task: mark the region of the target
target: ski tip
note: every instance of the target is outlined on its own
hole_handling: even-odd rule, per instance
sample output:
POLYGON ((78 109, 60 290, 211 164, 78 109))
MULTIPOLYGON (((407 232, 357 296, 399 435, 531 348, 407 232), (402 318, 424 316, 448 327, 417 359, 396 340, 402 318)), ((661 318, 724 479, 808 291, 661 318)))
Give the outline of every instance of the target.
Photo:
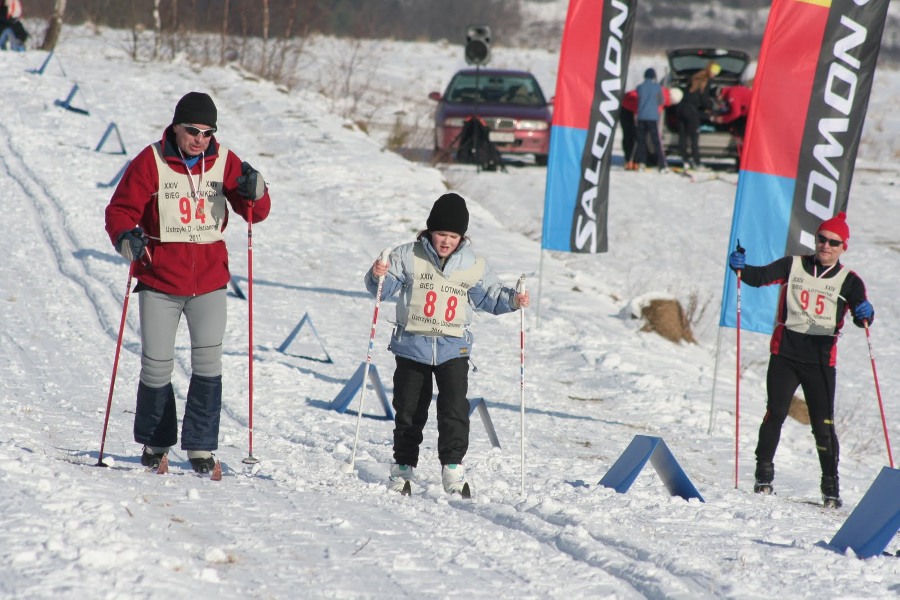
POLYGON ((470 487, 468 483, 469 482, 464 483, 464 484, 460 494, 462 498, 467 499, 471 499, 472 496, 470 487))
POLYGON ((220 461, 216 459, 215 465, 210 475, 210 479, 214 481, 220 481, 222 478, 222 469, 220 461))
POLYGON ((168 473, 168 455, 164 454, 156 470, 156 474, 160 475, 164 475, 168 473))
POLYGON ((411 485, 410 481, 407 480, 404 485, 401 491, 401 495, 406 496, 410 496, 411 494, 411 485))

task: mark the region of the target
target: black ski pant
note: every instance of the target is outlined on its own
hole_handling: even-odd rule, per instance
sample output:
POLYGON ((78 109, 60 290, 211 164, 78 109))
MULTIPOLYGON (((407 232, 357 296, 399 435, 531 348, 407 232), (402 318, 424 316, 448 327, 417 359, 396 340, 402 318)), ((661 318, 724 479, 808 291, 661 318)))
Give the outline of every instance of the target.
POLYGON ((622 134, 622 146, 625 163, 634 161, 635 158, 636 142, 637 137, 636 132, 636 122, 634 113, 623 108, 620 108, 620 122, 622 134))
POLYGON ((652 146, 656 157, 656 164, 661 169, 666 166, 659 133, 658 125, 658 121, 644 120, 638 120, 636 127, 636 147, 635 162, 649 164, 648 157, 648 140, 652 146))
POLYGON ((437 385, 438 454, 441 465, 461 463, 467 451, 469 435, 469 403, 466 396, 467 392, 469 363, 467 358, 453 359, 438 365, 430 365, 396 356, 396 367, 393 378, 394 391, 393 406, 395 413, 394 446, 393 445, 395 463, 413 466, 418 466, 419 448, 423 440, 423 431, 427 421, 433 393, 433 378, 437 385))
POLYGON ((760 427, 756 455, 757 462, 773 463, 783 424, 787 417, 792 397, 798 386, 803 389, 823 476, 833 477, 838 475, 839 445, 834 425, 834 404, 836 372, 832 365, 801 363, 773 354, 770 359, 767 375, 767 410, 760 427))
POLYGON ((701 115, 698 109, 686 107, 678 112, 679 150, 682 158, 685 163, 692 161, 695 167, 700 166, 699 135, 699 130, 701 123, 701 115), (691 148, 689 153, 688 147, 689 143, 691 148))

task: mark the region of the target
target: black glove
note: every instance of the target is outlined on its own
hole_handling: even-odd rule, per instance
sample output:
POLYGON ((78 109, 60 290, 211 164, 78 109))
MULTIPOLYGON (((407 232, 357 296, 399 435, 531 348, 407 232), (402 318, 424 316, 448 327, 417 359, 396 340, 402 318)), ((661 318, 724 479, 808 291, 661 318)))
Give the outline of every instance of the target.
POLYGON ((247 162, 242 162, 242 175, 237 178, 238 188, 239 193, 246 198, 252 201, 259 200, 265 194, 266 184, 262 175, 257 171, 247 162))
POLYGON ((117 249, 121 256, 129 262, 140 259, 150 239, 145 236, 142 228, 137 227, 132 230, 126 231, 119 235, 117 239, 117 249))

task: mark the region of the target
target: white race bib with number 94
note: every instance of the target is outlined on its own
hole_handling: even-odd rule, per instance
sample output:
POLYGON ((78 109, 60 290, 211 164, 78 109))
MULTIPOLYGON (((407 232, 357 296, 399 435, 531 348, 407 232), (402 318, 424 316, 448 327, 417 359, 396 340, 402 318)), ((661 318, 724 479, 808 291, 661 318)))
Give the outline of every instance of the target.
POLYGON ((223 193, 224 167, 228 151, 220 146, 220 156, 211 169, 205 172, 199 182, 199 189, 194 190, 190 179, 191 175, 176 172, 171 169, 161 156, 161 146, 158 142, 154 146, 159 176, 159 188, 157 201, 160 221, 160 241, 165 242, 210 243, 224 240, 223 231, 227 209, 227 200, 223 193))

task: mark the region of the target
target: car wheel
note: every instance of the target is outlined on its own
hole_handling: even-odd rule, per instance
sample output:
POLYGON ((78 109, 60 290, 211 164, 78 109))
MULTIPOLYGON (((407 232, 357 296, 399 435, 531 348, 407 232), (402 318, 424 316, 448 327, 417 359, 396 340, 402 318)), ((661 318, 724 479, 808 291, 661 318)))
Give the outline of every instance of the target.
POLYGON ((548 162, 548 156, 546 155, 535 155, 535 164, 538 166, 546 166, 548 162))

